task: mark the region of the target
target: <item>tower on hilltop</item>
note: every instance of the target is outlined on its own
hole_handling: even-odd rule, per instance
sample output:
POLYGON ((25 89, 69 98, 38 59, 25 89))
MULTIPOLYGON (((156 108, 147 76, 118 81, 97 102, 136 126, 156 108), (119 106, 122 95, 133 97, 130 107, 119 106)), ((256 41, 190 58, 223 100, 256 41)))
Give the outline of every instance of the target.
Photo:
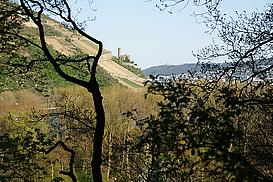
POLYGON ((118 58, 121 58, 123 54, 123 52, 122 48, 118 48, 118 58))
POLYGON ((124 62, 131 63, 132 61, 131 60, 130 55, 126 54, 125 55, 122 48, 118 48, 118 56, 119 60, 124 62))

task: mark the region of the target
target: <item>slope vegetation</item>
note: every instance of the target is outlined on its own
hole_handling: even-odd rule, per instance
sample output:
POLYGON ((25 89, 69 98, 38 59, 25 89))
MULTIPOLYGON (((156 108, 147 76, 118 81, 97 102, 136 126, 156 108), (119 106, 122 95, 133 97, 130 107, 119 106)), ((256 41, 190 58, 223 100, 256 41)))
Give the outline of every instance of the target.
MULTIPOLYGON (((53 47, 54 49, 63 54, 68 56, 72 56, 78 51, 86 54, 93 55, 97 52, 97 46, 88 40, 84 38, 78 34, 70 30, 59 23, 55 21, 50 19, 46 19, 44 23, 47 30, 46 39, 47 43, 53 47)), ((120 83, 128 87, 133 88, 142 87, 145 80, 122 66, 111 60, 112 56, 111 52, 107 50, 104 50, 99 62, 99 66, 109 73, 113 77, 117 79, 120 83)), ((30 27, 35 28, 34 24, 27 22, 26 26, 30 27)))

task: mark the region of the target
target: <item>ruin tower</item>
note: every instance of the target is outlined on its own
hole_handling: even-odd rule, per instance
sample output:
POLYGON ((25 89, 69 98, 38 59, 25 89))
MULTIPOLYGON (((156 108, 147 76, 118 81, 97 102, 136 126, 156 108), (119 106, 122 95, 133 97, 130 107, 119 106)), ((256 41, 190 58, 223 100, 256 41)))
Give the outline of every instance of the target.
POLYGON ((121 58, 122 54, 123 56, 123 52, 122 48, 118 48, 118 58, 121 58))

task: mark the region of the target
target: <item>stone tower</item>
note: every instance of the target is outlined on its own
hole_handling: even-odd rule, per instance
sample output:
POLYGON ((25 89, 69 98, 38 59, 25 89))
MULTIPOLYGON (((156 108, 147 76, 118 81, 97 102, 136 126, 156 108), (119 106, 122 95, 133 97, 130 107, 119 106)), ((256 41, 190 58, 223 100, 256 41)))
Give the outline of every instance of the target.
POLYGON ((118 58, 121 58, 123 54, 123 52, 122 48, 118 48, 118 58))

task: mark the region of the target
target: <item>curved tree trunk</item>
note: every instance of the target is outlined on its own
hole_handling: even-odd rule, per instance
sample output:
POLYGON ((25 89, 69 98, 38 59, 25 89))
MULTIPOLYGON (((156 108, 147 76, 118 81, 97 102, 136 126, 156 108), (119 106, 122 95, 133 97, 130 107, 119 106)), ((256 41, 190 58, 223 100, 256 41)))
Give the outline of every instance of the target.
POLYGON ((93 149, 93 156, 91 164, 92 168, 93 180, 95 182, 102 182, 101 163, 102 165, 102 147, 104 131, 105 123, 105 114, 103 104, 102 102, 103 98, 100 91, 98 83, 96 79, 96 71, 98 63, 103 51, 103 46, 102 42, 94 38, 83 31, 72 18, 72 12, 67 0, 47 1, 43 0, 39 1, 33 0, 20 0, 21 5, 25 12, 26 16, 30 18, 37 26, 39 31, 39 37, 41 46, 37 45, 37 47, 41 49, 48 60, 51 63, 58 75, 65 79, 65 80, 80 86, 87 89, 90 94, 92 95, 96 114, 96 124, 94 136, 93 149), (90 74, 90 80, 88 81, 83 80, 68 74, 62 69, 61 65, 58 61, 58 56, 57 58, 52 55, 49 49, 45 39, 45 32, 42 20, 42 14, 47 11, 58 16, 63 20, 68 23, 80 34, 92 42, 98 45, 98 51, 94 57, 89 55, 79 61, 86 62, 88 70, 90 74), (64 7, 55 9, 55 11, 51 9, 47 9, 47 4, 51 7, 58 7, 59 3, 64 7), (93 59, 93 62, 90 60, 93 59))
POLYGON ((94 80, 94 83, 89 85, 92 85, 92 89, 88 91, 92 94, 96 115, 96 126, 94 135, 93 150, 93 156, 91 164, 92 168, 93 180, 95 182, 102 182, 101 163, 102 165, 102 147, 104 131, 105 123, 105 114, 103 104, 102 102, 103 98, 99 89, 99 86, 96 80, 94 80))

